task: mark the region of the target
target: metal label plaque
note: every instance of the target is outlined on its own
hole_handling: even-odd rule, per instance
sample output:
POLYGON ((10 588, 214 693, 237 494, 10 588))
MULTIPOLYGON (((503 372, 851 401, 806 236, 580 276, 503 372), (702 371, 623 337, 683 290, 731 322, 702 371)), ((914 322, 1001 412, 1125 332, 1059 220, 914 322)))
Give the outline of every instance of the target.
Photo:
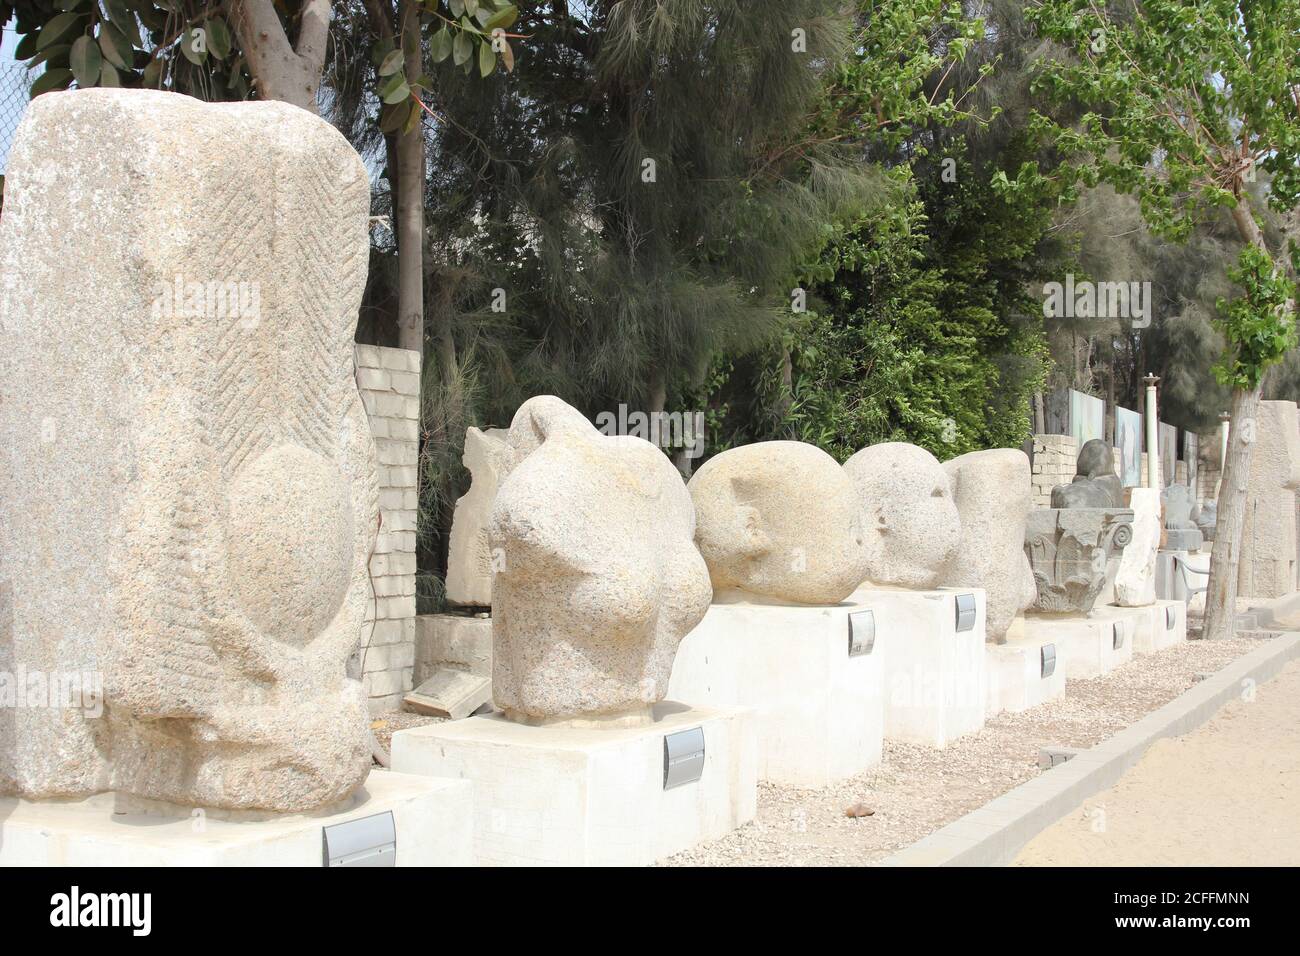
POLYGON ((396 851, 395 822, 391 811, 322 828, 324 867, 395 867, 396 851))
POLYGON ((701 727, 664 735, 664 789, 667 790, 700 780, 704 766, 705 756, 705 737, 701 727))
POLYGON ((1046 644, 1041 646, 1041 678, 1046 679, 1052 676, 1055 670, 1057 657, 1055 644, 1046 644))
POLYGON ((976 618, 976 601, 975 594, 957 594, 955 601, 956 631, 960 633, 973 629, 976 618))
POLYGON ((1119 650, 1124 646, 1125 638, 1125 630, 1124 625, 1120 622, 1113 623, 1113 650, 1119 650))
POLYGON ((874 646, 875 636, 875 626, 874 613, 871 609, 848 613, 848 657, 864 656, 871 654, 874 646))

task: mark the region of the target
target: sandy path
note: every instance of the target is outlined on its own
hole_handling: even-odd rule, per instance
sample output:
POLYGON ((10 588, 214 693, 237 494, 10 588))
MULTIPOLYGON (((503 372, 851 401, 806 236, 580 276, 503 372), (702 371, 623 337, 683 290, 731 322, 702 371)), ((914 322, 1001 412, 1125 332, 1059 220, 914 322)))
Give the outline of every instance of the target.
POLYGON ((1254 689, 1254 699, 1234 700, 1202 727, 1185 736, 1157 741, 1114 788, 1087 800, 1082 807, 1037 836, 1022 851, 1014 865, 1121 866, 1131 865, 1300 866, 1300 661, 1292 661, 1278 676, 1254 689))

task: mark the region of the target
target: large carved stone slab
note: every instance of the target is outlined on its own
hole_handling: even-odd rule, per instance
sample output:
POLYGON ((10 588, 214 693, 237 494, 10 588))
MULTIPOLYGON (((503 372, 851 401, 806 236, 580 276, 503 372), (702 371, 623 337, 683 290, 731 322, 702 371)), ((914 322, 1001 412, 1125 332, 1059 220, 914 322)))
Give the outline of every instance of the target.
POLYGON ((1296 590, 1296 492, 1300 485, 1300 420, 1296 403, 1283 401, 1260 401, 1255 426, 1255 446, 1252 453, 1239 570, 1239 597, 1264 598, 1284 596, 1296 590))
POLYGON ((1133 513, 1132 527, 1133 533, 1132 539, 1122 550, 1114 583, 1115 604, 1126 607, 1142 607, 1151 605, 1156 601, 1155 580, 1157 554, 1160 538, 1160 516, 1161 512, 1160 493, 1154 489, 1136 487, 1129 490, 1129 507, 1133 513))
POLYGON ((303 811, 347 798, 368 773, 367 714, 360 682, 351 676, 369 595, 367 563, 377 529, 375 450, 354 379, 352 336, 367 269, 368 178, 357 155, 331 125, 280 102, 208 105, 188 97, 156 92, 99 89, 40 96, 30 105, 10 152, 0 244, 4 280, 0 357, 0 589, 0 672, 99 675, 103 700, 89 707, 0 706, 0 789, 35 798, 71 796, 112 789, 193 806, 303 811))
POLYGON ((1016 615, 1033 604, 1037 592, 1024 548, 1026 523, 1032 504, 1030 459, 1018 449, 993 449, 969 453, 944 463, 952 482, 955 500, 961 523, 961 544, 939 579, 944 586, 984 588, 986 595, 986 641, 1002 644, 1016 615))
POLYGON ((641 438, 601 435, 582 415, 553 396, 532 398, 517 411, 508 438, 517 463, 498 491, 489 522, 490 545, 501 555, 493 585, 493 697, 509 718, 527 722, 582 719, 629 721, 649 720, 650 706, 664 698, 678 643, 705 615, 712 597, 707 568, 694 544, 694 509, 681 476, 659 449, 641 438))
POLYGON ((513 454, 507 442, 508 431, 501 429, 482 430, 471 426, 466 433, 463 462, 472 474, 472 486, 456 503, 450 535, 446 587, 446 598, 456 605, 490 606, 493 565, 489 544, 487 524, 499 485, 513 465, 513 454))
POLYGON ((955 556, 961 537, 961 525, 948 474, 929 451, 906 443, 889 442, 870 446, 855 453, 843 466, 858 493, 868 560, 868 583, 920 590, 936 587, 945 566, 955 556))
POLYGON ((1107 582, 1107 565, 1112 555, 1125 547, 1132 538, 1133 511, 1116 509, 1069 508, 1065 509, 1034 509, 1029 513, 1024 547, 1035 579, 1037 594, 1033 609, 1046 612, 1090 612, 1107 582))
POLYGON ((696 510, 696 541, 707 564, 715 591, 736 589, 756 595, 805 604, 837 604, 861 585, 867 570, 860 510, 854 488, 842 467, 830 455, 815 446, 795 441, 770 441, 729 449, 708 460, 692 477, 688 487, 696 510))

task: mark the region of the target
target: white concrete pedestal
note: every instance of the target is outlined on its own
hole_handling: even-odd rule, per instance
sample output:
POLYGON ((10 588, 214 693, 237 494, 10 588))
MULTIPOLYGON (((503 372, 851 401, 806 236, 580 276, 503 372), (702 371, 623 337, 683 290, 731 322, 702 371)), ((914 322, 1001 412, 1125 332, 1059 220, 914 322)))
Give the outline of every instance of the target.
POLYGON ((324 865, 323 828, 391 811, 396 835, 396 866, 467 866, 472 864, 472 792, 468 781, 415 777, 375 769, 345 808, 321 814, 280 816, 215 810, 202 811, 110 793, 69 801, 32 801, 0 797, 0 866, 206 866, 280 866, 319 867, 324 865))
POLYGON ((987 693, 985 643, 985 596, 983 590, 969 588, 920 591, 861 588, 849 597, 849 602, 874 611, 877 652, 882 655, 883 681, 884 737, 941 748, 962 735, 979 730, 984 724, 987 693), (975 614, 968 628, 957 631, 957 596, 974 596, 975 614))
POLYGON ((850 603, 830 607, 741 603, 715 603, 679 646, 667 692, 670 699, 695 705, 752 707, 757 717, 759 780, 815 789, 867 770, 881 762, 883 721, 881 656, 872 649, 850 657, 849 614, 863 609, 850 603))
POLYGON ((1186 640, 1186 606, 1182 600, 1156 600, 1153 604, 1142 607, 1130 608, 1113 606, 1094 608, 1094 616, 1105 619, 1131 620, 1133 624, 1133 654, 1151 654, 1186 640))
POLYGON ((987 712, 990 717, 1004 711, 1022 712, 1065 694, 1066 676, 1057 641, 1045 633, 1026 634, 1025 617, 1016 617, 1008 631, 1006 644, 986 644, 988 697, 987 712))
POLYGON ((1057 648, 1058 669, 1063 669, 1066 680, 1095 678, 1110 672, 1130 660, 1134 651, 1134 639, 1140 623, 1147 615, 1145 609, 1106 607, 1094 607, 1091 616, 1068 614, 1025 614, 1025 639, 1053 641, 1057 648))
POLYGON ((474 856, 478 865, 646 865, 671 854, 720 837, 754 818, 756 813, 757 751, 754 712, 744 708, 697 708, 666 701, 656 706, 654 723, 632 727, 616 726, 524 725, 495 714, 400 731, 393 736, 392 765, 401 772, 471 780, 474 785, 474 856), (665 735, 701 728, 705 743, 704 765, 699 780, 665 790, 665 735))

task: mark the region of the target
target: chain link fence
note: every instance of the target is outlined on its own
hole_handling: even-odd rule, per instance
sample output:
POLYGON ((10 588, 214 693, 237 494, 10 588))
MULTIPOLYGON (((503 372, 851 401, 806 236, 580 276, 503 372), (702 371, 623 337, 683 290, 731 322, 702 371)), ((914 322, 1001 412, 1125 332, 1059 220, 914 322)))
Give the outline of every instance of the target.
POLYGON ((28 91, 36 74, 30 73, 25 65, 11 60, 0 62, 0 176, 4 173, 7 164, 8 154, 14 133, 28 102, 28 91))

